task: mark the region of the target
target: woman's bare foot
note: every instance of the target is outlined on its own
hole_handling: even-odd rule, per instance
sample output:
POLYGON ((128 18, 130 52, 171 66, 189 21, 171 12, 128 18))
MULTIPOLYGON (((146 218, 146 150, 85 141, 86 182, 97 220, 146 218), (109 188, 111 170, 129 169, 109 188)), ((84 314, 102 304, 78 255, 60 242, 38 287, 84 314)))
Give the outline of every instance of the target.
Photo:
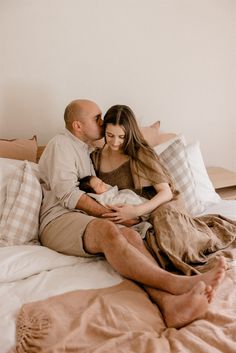
POLYGON ((225 275, 226 268, 227 268, 225 259, 224 257, 220 257, 213 268, 207 272, 202 274, 191 276, 178 276, 174 278, 174 281, 172 281, 173 289, 168 290, 170 293, 178 295, 187 292, 192 289, 194 285, 202 281, 207 285, 205 286, 210 286, 214 291, 223 279, 225 275))
MULTIPOLYGON (((209 287, 202 281, 199 281, 191 290, 184 294, 178 295, 174 295, 166 293, 161 300, 158 300, 158 295, 156 302, 160 308, 166 324, 168 328, 169 327, 180 328, 186 325, 199 318, 205 314, 212 299, 213 295, 213 290, 209 287)), ((155 302, 155 298, 151 297, 153 298, 155 302)))

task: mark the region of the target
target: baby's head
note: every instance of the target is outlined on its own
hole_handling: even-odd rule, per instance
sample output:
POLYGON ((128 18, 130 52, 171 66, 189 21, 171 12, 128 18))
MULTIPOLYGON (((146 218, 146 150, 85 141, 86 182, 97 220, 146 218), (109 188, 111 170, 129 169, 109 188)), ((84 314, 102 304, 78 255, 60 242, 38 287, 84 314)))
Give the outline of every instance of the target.
POLYGON ((87 193, 92 193, 101 194, 107 191, 109 186, 106 184, 99 178, 95 176, 87 176, 79 180, 80 184, 79 185, 80 189, 86 192, 87 193))

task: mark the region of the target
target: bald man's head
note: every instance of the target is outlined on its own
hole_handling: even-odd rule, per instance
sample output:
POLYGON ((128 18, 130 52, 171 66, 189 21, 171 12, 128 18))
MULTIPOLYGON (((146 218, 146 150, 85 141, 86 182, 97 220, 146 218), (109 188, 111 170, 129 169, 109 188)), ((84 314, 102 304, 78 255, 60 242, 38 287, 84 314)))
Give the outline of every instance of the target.
POLYGON ((73 101, 66 107, 64 115, 65 124, 67 129, 73 134, 81 140, 87 143, 93 141, 97 140, 102 138, 103 133, 102 126, 101 111, 97 104, 94 101, 78 99, 73 101))
POLYGON ((65 125, 68 130, 72 131, 72 125, 73 121, 84 121, 89 113, 95 109, 99 109, 100 110, 97 105, 92 101, 83 99, 77 99, 79 100, 75 100, 68 104, 68 105, 65 110, 64 115, 65 125))

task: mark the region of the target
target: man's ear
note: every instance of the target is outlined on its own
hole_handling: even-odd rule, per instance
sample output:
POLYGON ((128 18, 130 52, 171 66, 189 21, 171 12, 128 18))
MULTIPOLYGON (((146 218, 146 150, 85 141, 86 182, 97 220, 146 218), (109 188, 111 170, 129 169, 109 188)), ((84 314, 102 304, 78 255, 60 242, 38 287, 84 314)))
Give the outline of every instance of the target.
POLYGON ((75 119, 72 123, 72 129, 76 132, 81 132, 81 122, 76 120, 75 119))

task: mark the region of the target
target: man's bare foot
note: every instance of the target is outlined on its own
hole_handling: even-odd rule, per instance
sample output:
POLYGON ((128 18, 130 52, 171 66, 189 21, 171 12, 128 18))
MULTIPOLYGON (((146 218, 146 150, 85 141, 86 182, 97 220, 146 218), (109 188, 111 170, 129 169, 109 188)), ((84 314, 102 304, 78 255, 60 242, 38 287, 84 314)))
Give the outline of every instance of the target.
POLYGON ((174 281, 172 281, 171 286, 174 285, 173 289, 170 289, 169 292, 173 294, 177 294, 178 295, 187 292, 192 289, 194 285, 202 281, 207 285, 205 286, 210 286, 214 291, 223 279, 225 275, 226 268, 227 268, 225 259, 224 257, 220 257, 213 268, 207 272, 202 274, 191 276, 179 276, 175 277, 174 281))
POLYGON ((180 328, 188 324, 204 315, 208 309, 209 303, 212 299, 213 295, 213 290, 209 287, 202 281, 199 281, 191 290, 184 294, 178 295, 167 294, 163 297, 161 301, 158 300, 156 301, 162 312, 167 327, 180 328))

